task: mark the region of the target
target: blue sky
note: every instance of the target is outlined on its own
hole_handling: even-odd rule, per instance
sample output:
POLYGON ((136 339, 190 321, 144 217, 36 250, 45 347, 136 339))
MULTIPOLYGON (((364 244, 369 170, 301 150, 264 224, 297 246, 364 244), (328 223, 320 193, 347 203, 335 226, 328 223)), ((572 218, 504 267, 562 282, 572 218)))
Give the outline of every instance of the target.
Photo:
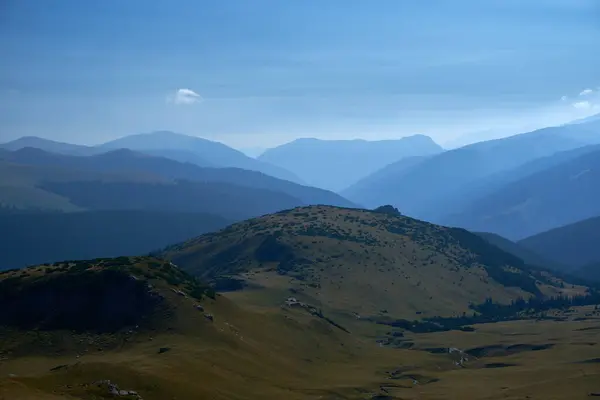
POLYGON ((505 134, 565 121, 600 112, 600 2, 593 0, 313 0, 172 0, 106 0, 95 2, 76 0, 2 0, 0 4, 0 140, 8 140, 28 134, 64 141, 92 144, 133 133, 167 129, 217 140, 239 147, 272 146, 298 137, 381 139, 425 132, 442 144, 465 134, 479 136, 505 134))

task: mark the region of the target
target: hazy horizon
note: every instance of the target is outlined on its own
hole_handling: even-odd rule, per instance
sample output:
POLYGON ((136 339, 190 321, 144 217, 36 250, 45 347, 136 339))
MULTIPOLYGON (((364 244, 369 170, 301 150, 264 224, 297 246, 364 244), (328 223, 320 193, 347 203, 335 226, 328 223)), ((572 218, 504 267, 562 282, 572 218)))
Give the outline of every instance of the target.
POLYGON ((296 3, 261 0, 251 4, 236 0, 214 3, 139 1, 120 2, 113 0, 91 4, 68 0, 46 4, 9 0, 1 5, 0 48, 5 58, 0 68, 0 141, 5 142, 23 136, 37 136, 59 141, 92 145, 134 133, 168 130, 219 141, 239 149, 272 147, 304 136, 325 139, 391 139, 416 134, 428 135, 444 147, 561 124, 600 112, 600 55, 592 50, 600 39, 599 4, 591 0, 513 1, 408 2, 380 1, 376 6, 358 1, 308 1, 296 3))

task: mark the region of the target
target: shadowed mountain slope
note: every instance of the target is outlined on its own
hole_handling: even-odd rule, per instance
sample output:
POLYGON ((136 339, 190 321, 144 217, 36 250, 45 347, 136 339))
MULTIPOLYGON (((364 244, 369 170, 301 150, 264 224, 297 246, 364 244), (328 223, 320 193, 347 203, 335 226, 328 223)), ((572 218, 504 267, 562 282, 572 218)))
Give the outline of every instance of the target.
POLYGON ((445 224, 461 226, 471 230, 493 232, 513 240, 518 240, 542 232, 588 218, 600 215, 600 149, 580 156, 574 159, 531 175, 503 187, 499 190, 474 202, 467 211, 444 219, 445 224))
POLYGON ((113 150, 102 154, 86 157, 71 156, 49 153, 39 149, 31 148, 24 148, 13 152, 0 154, 0 159, 16 163, 41 166, 48 166, 111 173, 136 173, 153 175, 167 179, 195 181, 209 183, 226 183, 256 189, 265 189, 285 193, 298 199, 305 204, 323 204, 352 207, 353 204, 335 193, 321 189, 300 185, 286 180, 275 178, 260 172, 235 168, 203 168, 189 162, 183 163, 165 157, 151 156, 126 149, 113 150))
POLYGON ((520 246, 531 250, 546 257, 557 261, 572 268, 582 267, 588 264, 596 263, 600 263, 600 217, 595 217, 581 221, 537 234, 523 239, 518 242, 520 246))
POLYGON ((12 212, 0 210, 0 269, 19 268, 31 265, 65 260, 88 259, 103 257, 114 257, 131 254, 144 254, 207 232, 218 230, 230 223, 220 216, 197 213, 175 213, 131 210, 99 211, 88 211, 67 213, 53 212, 12 212))

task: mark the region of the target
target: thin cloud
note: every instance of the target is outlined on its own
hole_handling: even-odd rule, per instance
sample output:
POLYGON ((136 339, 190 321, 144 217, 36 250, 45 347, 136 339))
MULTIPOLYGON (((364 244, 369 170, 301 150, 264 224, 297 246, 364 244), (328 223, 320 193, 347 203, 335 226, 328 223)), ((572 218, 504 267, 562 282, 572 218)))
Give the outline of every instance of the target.
POLYGON ((592 104, 588 101, 581 101, 579 102, 573 103, 573 107, 577 109, 583 110, 587 110, 592 108, 592 104))
POLYGON ((202 97, 194 91, 190 89, 185 88, 181 88, 172 93, 167 96, 167 102, 179 105, 188 105, 200 102, 202 101, 202 97))
POLYGON ((585 96, 593 94, 595 92, 591 89, 586 89, 581 92, 580 92, 579 96, 585 96))
POLYGON ((568 97, 566 96, 562 96, 561 98, 561 102, 562 100, 563 102, 568 100, 568 97))

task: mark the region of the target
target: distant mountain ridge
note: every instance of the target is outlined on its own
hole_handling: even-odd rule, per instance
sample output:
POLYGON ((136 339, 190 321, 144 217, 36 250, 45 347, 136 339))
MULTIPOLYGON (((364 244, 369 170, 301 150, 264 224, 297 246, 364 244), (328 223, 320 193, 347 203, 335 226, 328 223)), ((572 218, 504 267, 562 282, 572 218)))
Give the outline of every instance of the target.
POLYGON ((594 217, 556 228, 522 239, 517 243, 522 247, 527 248, 547 258, 553 259, 565 265, 571 266, 572 271, 590 264, 600 264, 600 216, 594 217))
POLYGON ((502 187, 495 192, 472 203, 468 210, 447 218, 444 223, 473 230, 494 232, 510 239, 517 240, 542 232, 588 218, 600 215, 600 149, 582 155, 571 160, 533 174, 502 187))
POLYGON ((346 188, 362 178, 390 164, 406 157, 427 155, 440 153, 444 150, 430 138, 423 135, 414 135, 395 140, 368 141, 364 140, 324 140, 312 138, 297 139, 291 142, 265 151, 258 159, 284 168, 293 172, 309 184, 338 192, 346 188))
POLYGON ((204 212, 221 215, 230 220, 238 220, 300 205, 330 203, 354 205, 339 195, 319 189, 307 187, 252 171, 237 169, 223 169, 201 168, 192 164, 184 164, 171 160, 138 153, 128 150, 120 150, 87 157, 53 154, 37 149, 26 148, 15 152, 0 154, 0 187, 4 187, 0 195, 0 204, 17 207, 71 211, 81 210, 134 209, 176 212, 204 212))
POLYGON ((260 172, 236 168, 203 168, 191 163, 182 163, 167 158, 149 155, 126 149, 113 150, 103 153, 86 157, 55 154, 38 149, 30 148, 24 148, 16 151, 0 154, 0 158, 15 163, 42 166, 48 166, 111 173, 117 173, 128 172, 155 175, 166 179, 185 180, 200 182, 227 183, 250 188, 272 190, 288 194, 297 198, 305 204, 326 204, 353 207, 353 203, 334 193, 321 189, 301 185, 285 180, 272 177, 260 172))
POLYGON ((12 151, 19 150, 25 148, 38 148, 53 153, 73 155, 89 155, 102 153, 103 150, 90 146, 78 145, 62 142, 55 141, 33 136, 26 136, 6 143, 0 144, 0 148, 12 151))
POLYGON ((23 137, 7 143, 0 144, 0 148, 11 150, 17 150, 29 147, 36 148, 50 152, 68 155, 77 155, 84 156, 95 155, 124 148, 152 155, 168 158, 182 162, 190 162, 202 167, 233 167, 257 171, 276 177, 298 183, 302 183, 298 177, 279 167, 259 161, 221 143, 197 137, 190 136, 167 131, 159 131, 150 133, 131 135, 95 146, 74 145, 36 137, 23 137))
MULTIPOLYGON (((382 203, 390 203, 399 208, 403 213, 419 218, 444 223, 443 217, 463 209, 473 200, 473 196, 465 195, 496 174, 520 167, 536 159, 553 155, 558 152, 571 150, 595 143, 599 138, 593 135, 598 127, 594 121, 588 123, 548 128, 504 138, 474 144, 432 156, 407 168, 403 168, 396 174, 389 174, 383 179, 376 175, 373 179, 367 178, 361 181, 361 190, 343 192, 350 200, 369 207, 374 207, 382 203)), ((484 227, 478 227, 477 230, 490 231, 484 227)))
POLYGON ((174 152, 179 152, 179 157, 184 152, 193 154, 213 166, 233 167, 258 171, 278 178, 300 183, 301 181, 298 177, 282 168, 250 157, 241 152, 221 143, 200 138, 167 131, 157 131, 155 132, 131 135, 105 143, 98 147, 105 149, 114 149, 125 148, 143 152, 150 151, 153 155, 172 156, 174 152))

